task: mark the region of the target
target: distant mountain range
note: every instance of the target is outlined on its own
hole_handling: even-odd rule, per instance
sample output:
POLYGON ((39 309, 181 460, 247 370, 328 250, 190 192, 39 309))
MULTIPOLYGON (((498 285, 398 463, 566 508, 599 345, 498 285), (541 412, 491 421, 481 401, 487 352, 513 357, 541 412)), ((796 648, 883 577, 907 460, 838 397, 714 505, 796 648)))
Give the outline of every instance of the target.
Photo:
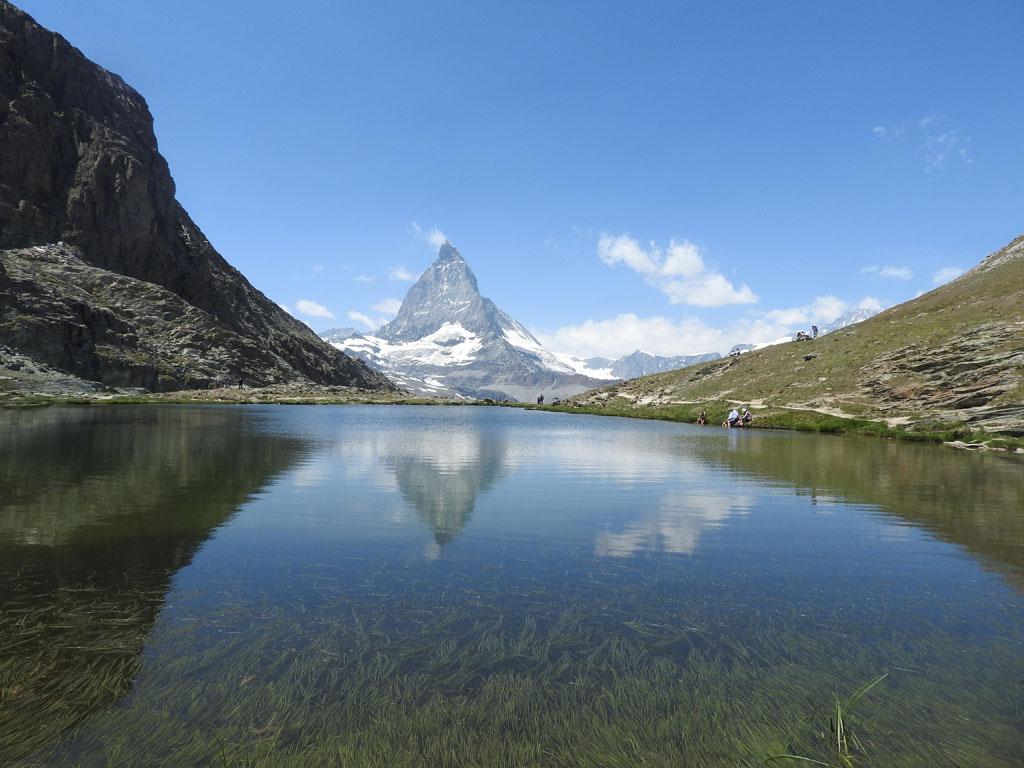
POLYGON ((374 333, 359 333, 350 328, 327 330, 322 337, 338 349, 363 360, 409 391, 425 395, 512 400, 530 400, 542 393, 548 398, 579 393, 617 379, 609 371, 591 369, 583 359, 549 351, 522 325, 481 295, 475 275, 455 247, 446 242, 439 250, 438 257, 409 290, 395 318, 374 333))
MULTIPOLYGON (((421 395, 529 401, 541 394, 548 400, 575 394, 614 382, 680 369, 721 358, 718 352, 678 356, 658 356, 639 350, 620 358, 593 357, 584 359, 546 349, 527 328, 480 294, 475 274, 452 243, 443 244, 437 258, 409 290, 395 319, 369 334, 350 327, 326 329, 320 336, 338 349, 360 359, 407 390, 421 395)), ((819 331, 823 334, 856 323, 875 313, 858 309, 840 317, 819 331)), ((755 344, 737 344, 731 351, 754 350, 755 344)))
POLYGON ((667 357, 654 355, 639 350, 618 359, 598 358, 587 358, 588 367, 608 370, 614 378, 624 380, 683 368, 699 363, 720 358, 720 354, 716 352, 692 355, 667 357))
POLYGON ((819 334, 825 334, 839 330, 864 321, 876 315, 879 311, 868 309, 856 309, 842 315, 819 329, 819 334))
POLYGON ((374 333, 361 333, 351 327, 326 330, 321 338, 348 354, 360 358, 401 386, 417 394, 524 401, 542 394, 548 399, 575 394, 619 380, 682 367, 720 357, 717 353, 677 357, 661 357, 638 351, 619 359, 594 358, 584 359, 546 349, 528 329, 481 295, 475 275, 457 249, 449 242, 440 247, 438 257, 409 290, 396 317, 374 333))

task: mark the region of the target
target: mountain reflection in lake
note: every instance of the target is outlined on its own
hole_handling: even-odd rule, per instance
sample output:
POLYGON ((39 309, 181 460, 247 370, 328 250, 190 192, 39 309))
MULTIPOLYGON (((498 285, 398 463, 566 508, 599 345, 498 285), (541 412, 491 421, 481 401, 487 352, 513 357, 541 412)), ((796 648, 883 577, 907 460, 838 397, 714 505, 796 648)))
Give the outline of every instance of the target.
POLYGON ((836 764, 826 731, 832 699, 887 671, 890 676, 859 703, 852 726, 873 765, 1018 765, 1024 752, 1024 601, 1021 594, 1022 482, 1019 462, 879 441, 701 429, 680 425, 476 407, 142 408, 0 412, 0 554, 0 763, 91 765, 126 764, 562 765, 601 764, 757 765, 784 751, 836 764))
POLYGON ((409 432, 390 435, 390 441, 378 446, 383 449, 388 467, 393 473, 402 496, 424 523, 430 527, 437 545, 442 546, 450 542, 464 527, 472 515, 478 495, 490 489, 504 472, 507 459, 507 444, 502 429, 491 430, 470 423, 460 430, 451 429, 433 430, 428 436, 409 432))

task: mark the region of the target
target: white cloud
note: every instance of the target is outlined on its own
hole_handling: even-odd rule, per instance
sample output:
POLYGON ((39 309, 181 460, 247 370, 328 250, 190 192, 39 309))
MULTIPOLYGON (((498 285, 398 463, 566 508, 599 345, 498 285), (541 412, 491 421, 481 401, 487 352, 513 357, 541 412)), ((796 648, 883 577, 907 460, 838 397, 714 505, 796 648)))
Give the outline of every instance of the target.
POLYGON ((932 283, 936 285, 941 285, 951 281, 964 274, 965 269, 955 266, 948 266, 940 269, 932 275, 932 283))
POLYGON ((912 278, 913 274, 912 270, 907 267, 896 267, 887 265, 882 268, 878 274, 880 277, 892 279, 908 280, 912 278))
POLYGON ((793 308, 779 309, 771 310, 765 313, 765 318, 773 322, 788 326, 808 323, 810 318, 806 307, 795 307, 793 308))
POLYGON ((384 321, 376 320, 363 313, 356 310, 350 310, 347 314, 348 318, 365 325, 368 330, 375 330, 382 325, 384 321))
POLYGON ((831 322, 849 310, 849 305, 844 301, 835 296, 827 295, 814 298, 810 306, 809 311, 811 320, 822 322, 831 322))
POLYGON ((426 230, 414 221, 410 223, 416 239, 428 243, 435 248, 440 248, 443 244, 449 240, 445 233, 436 227, 426 230))
POLYGON ((323 273, 323 272, 325 268, 322 264, 317 264, 312 267, 313 272, 318 274, 323 273))
POLYGON ((727 519, 735 515, 746 515, 754 503, 750 494, 700 491, 696 493, 670 493, 662 500, 659 510, 643 519, 632 523, 617 532, 603 531, 596 537, 594 554, 605 557, 629 557, 644 551, 661 551, 691 555, 697 551, 700 539, 705 532, 722 526, 727 519))
POLYGON ((329 319, 334 319, 335 315, 324 306, 314 301, 306 299, 299 299, 296 303, 296 308, 298 312, 307 316, 329 319))
POLYGON ((881 125, 874 126, 872 130, 875 136, 887 142, 891 142, 902 138, 906 133, 909 123, 910 122, 905 120, 899 123, 887 126, 881 125))
POLYGON ((824 324, 829 323, 850 310, 850 305, 845 301, 835 296, 827 295, 816 297, 810 304, 797 307, 769 310, 763 314, 763 319, 780 328, 789 329, 810 324, 824 324))
POLYGON ((958 160, 965 164, 971 164, 973 160, 968 149, 971 138, 958 128, 949 127, 945 115, 934 113, 915 119, 908 118, 894 124, 873 126, 872 132, 876 138, 888 144, 897 144, 904 143, 916 153, 923 156, 926 172, 940 171, 945 169, 951 160, 958 160))
POLYGON ((924 153, 927 171, 944 170, 951 159, 958 158, 969 165, 972 161, 969 155, 967 145, 970 141, 970 137, 963 135, 961 131, 953 129, 926 137, 924 145, 924 153))
POLYGON ((717 273, 706 273, 687 281, 677 280, 672 281, 662 288, 673 304, 686 304, 705 307, 714 307, 732 304, 755 303, 759 299, 746 284, 737 289, 723 276, 717 273))
POLYGON ((398 313, 402 303, 401 299, 389 298, 376 303, 371 306, 374 311, 383 313, 392 316, 398 313))
POLYGON ((352 278, 353 282, 372 284, 376 282, 376 277, 371 275, 360 274, 352 278))
POLYGON ((651 284, 659 288, 669 299, 670 303, 709 307, 758 302, 758 297, 746 284, 737 288, 726 278, 706 265, 698 248, 691 243, 671 240, 665 253, 653 241, 646 249, 630 236, 602 234, 598 241, 597 252, 601 260, 609 266, 623 264, 644 277, 651 284))
POLYGON ((539 334, 539 339, 546 348, 568 352, 583 358, 596 356, 617 358, 641 349, 653 354, 668 356, 699 353, 727 349, 731 344, 721 331, 710 327, 696 319, 673 320, 660 316, 641 318, 631 312, 604 320, 589 320, 577 325, 565 326, 549 334, 539 334))
MULTIPOLYGON (((791 338, 796 329, 808 330, 811 324, 826 325, 853 308, 850 303, 834 296, 818 296, 806 305, 753 313, 722 327, 711 326, 696 318, 672 319, 660 316, 641 318, 631 312, 602 320, 588 320, 580 324, 564 326, 550 333, 537 333, 538 338, 547 348, 570 353, 579 357, 620 357, 639 349, 658 355, 673 356, 713 352, 725 353, 736 343, 767 344, 791 338)), ((881 310, 881 302, 870 296, 862 299, 856 306, 863 309, 881 310)))
POLYGON ((405 268, 404 266, 399 265, 390 268, 388 274, 389 280, 410 282, 416 280, 418 276, 405 268))
POLYGON ((913 277, 913 272, 909 267, 885 265, 885 266, 872 265, 863 267, 860 271, 863 274, 871 274, 882 278, 889 279, 908 280, 913 277))

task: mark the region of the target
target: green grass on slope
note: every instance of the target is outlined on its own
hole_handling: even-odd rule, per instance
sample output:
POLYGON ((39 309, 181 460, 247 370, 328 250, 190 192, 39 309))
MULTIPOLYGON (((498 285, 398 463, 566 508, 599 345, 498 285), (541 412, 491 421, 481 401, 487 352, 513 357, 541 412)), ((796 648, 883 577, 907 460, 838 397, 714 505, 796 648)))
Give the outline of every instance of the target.
MULTIPOLYGON (((926 388, 920 375, 903 364, 894 372, 894 363, 913 363, 917 356, 946 345, 955 357, 957 347, 949 342, 999 326, 992 345, 983 348, 985 355, 1018 352, 1024 345, 1024 258, 1017 257, 984 271, 973 272, 914 300, 892 308, 868 320, 808 342, 790 342, 691 367, 637 379, 578 397, 587 406, 596 405, 595 397, 607 392, 605 406, 598 405, 594 411, 636 416, 649 411, 652 418, 672 418, 672 409, 657 403, 679 401, 680 420, 693 420, 700 407, 711 410, 736 403, 761 402, 774 409, 757 423, 761 426, 826 431, 900 432, 869 421, 883 416, 878 395, 871 393, 875 384, 890 393, 890 408, 906 396, 907 408, 886 411, 884 416, 905 416, 918 423, 929 418, 928 410, 914 403, 926 388), (779 411, 781 406, 805 405, 839 413, 847 418, 779 411)), ((1018 385, 993 400, 996 405, 1024 403, 1024 369, 1017 369, 1018 385)), ((935 439, 965 434, 962 425, 945 423, 937 429, 912 430, 935 433, 935 439)), ((944 369, 935 376, 941 381, 950 371, 944 369)), ((946 364, 962 370, 965 361, 946 364)))
MULTIPOLYGON (((900 427, 890 428, 883 422, 862 418, 845 418, 808 410, 775 409, 758 412, 752 428, 788 430, 829 434, 863 434, 909 441, 937 443, 959 440, 985 443, 988 447, 1010 449, 1018 447, 1024 448, 1024 440, 999 436, 968 428, 964 425, 950 426, 946 424, 918 425, 913 431, 900 427)), ((552 406, 523 406, 530 410, 538 410, 579 413, 595 415, 695 423, 700 410, 704 408, 709 416, 709 429, 718 429, 729 411, 734 407, 731 403, 717 401, 696 405, 683 404, 653 407, 635 407, 627 404, 603 406, 568 405, 552 406)))

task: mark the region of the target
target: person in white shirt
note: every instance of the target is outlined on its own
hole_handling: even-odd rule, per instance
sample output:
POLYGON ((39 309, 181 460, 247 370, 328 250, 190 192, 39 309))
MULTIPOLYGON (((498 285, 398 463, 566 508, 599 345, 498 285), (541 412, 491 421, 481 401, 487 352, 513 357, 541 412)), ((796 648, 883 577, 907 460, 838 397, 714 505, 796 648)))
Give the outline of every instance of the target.
POLYGON ((728 416, 727 420, 724 426, 731 427, 738 426, 740 419, 740 415, 734 407, 730 412, 728 416))

